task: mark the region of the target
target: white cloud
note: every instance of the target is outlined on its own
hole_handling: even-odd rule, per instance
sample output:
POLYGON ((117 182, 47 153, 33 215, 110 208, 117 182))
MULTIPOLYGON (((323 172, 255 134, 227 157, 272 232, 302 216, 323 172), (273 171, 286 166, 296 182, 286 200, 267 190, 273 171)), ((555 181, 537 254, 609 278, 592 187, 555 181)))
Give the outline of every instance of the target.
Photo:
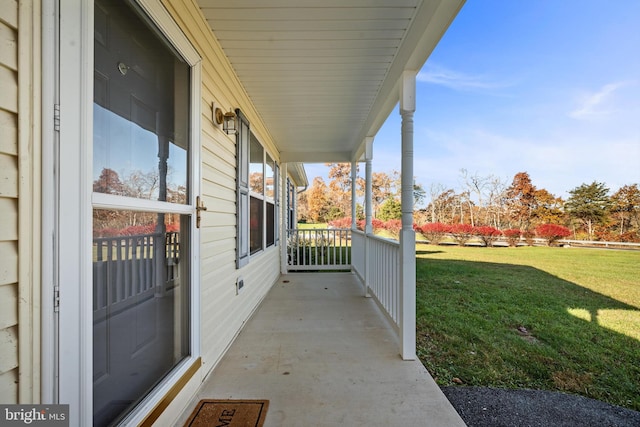
POLYGON ((606 84, 601 89, 594 93, 590 93, 583 95, 578 107, 569 113, 569 116, 575 119, 587 119, 599 116, 605 116, 614 112, 615 110, 612 106, 614 95, 623 87, 631 85, 633 83, 624 81, 606 84))
POLYGON ((495 81, 484 76, 464 73, 448 69, 444 67, 428 64, 426 64, 422 71, 416 77, 418 81, 446 87, 460 91, 491 91, 508 87, 513 85, 509 83, 495 81))

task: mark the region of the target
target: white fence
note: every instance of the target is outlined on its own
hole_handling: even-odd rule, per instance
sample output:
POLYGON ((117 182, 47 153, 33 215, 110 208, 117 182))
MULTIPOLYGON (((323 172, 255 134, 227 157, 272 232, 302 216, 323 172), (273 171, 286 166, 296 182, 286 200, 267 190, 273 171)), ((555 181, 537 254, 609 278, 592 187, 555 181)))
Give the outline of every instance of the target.
POLYGON ((351 270, 351 229, 293 229, 287 231, 287 253, 288 263, 287 270, 292 271, 347 270, 351 270))

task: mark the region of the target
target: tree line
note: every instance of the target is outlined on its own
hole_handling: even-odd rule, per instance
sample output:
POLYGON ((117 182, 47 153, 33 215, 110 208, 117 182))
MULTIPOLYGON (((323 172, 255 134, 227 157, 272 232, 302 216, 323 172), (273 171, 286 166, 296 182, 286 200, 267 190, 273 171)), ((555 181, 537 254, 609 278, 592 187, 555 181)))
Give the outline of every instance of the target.
MULTIPOLYGON (((456 224, 467 224, 473 227, 489 226, 499 230, 520 230, 525 234, 532 233, 542 225, 551 224, 568 228, 576 239, 633 242, 640 242, 640 189, 637 183, 625 185, 613 192, 602 182, 585 183, 569 191, 569 197, 565 200, 535 186, 527 172, 518 172, 510 183, 492 175, 487 176, 473 175, 462 169, 460 175, 462 184, 459 189, 447 188, 439 184, 432 185, 429 192, 430 200, 426 207, 414 211, 414 218, 417 228, 429 223, 456 224)), ((324 223, 351 216, 351 164, 326 164, 329 168, 329 184, 320 177, 316 177, 309 189, 298 196, 298 214, 301 221, 324 223)), ((376 172, 372 173, 372 205, 374 218, 383 221, 401 219, 400 192, 400 175, 396 170, 390 173, 376 172)), ((414 184, 414 198, 417 206, 426 199, 426 192, 420 184, 414 184)), ((356 183, 356 200, 362 200, 364 193, 364 178, 358 177, 356 183)), ((358 221, 364 219, 364 209, 361 203, 357 203, 356 213, 358 221)))

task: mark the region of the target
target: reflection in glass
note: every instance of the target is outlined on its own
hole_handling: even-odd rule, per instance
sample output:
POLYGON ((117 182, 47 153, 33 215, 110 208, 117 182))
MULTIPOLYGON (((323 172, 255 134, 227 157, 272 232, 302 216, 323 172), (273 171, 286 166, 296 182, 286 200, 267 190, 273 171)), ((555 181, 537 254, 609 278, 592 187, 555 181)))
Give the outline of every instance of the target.
POLYGON ((263 168, 264 159, 263 156, 263 148, 259 142, 252 136, 250 143, 250 158, 249 181, 250 191, 258 194, 262 196, 264 191, 263 168))
POLYGON ((274 177, 275 163, 268 154, 266 154, 265 173, 265 195, 267 198, 274 199, 274 177))
POLYGON ((189 280, 188 276, 189 242, 189 217, 184 215, 95 209, 93 216, 93 334, 94 426, 108 425, 136 404, 181 360, 189 355, 189 280), (128 225, 133 218, 136 225, 128 225))
POLYGON ((186 204, 187 166, 187 150, 170 141, 165 141, 168 150, 164 150, 166 158, 158 148, 160 139, 157 135, 97 104, 94 104, 94 175, 95 173, 93 191, 101 193, 112 194, 143 199, 165 201, 186 204))
POLYGON ((94 192, 105 193, 143 199, 186 203, 186 191, 188 175, 189 130, 189 106, 190 68, 172 49, 131 10, 127 2, 113 1, 95 1, 95 37, 93 168, 94 192))

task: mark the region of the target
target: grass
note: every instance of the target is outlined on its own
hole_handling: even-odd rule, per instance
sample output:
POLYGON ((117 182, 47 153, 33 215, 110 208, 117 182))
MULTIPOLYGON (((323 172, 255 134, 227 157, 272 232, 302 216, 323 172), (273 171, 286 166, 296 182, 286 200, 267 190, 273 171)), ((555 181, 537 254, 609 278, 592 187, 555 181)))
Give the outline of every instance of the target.
POLYGON ((327 229, 327 223, 298 223, 297 226, 298 229, 303 230, 323 229, 327 229))
POLYGON ((468 385, 556 390, 579 394, 640 411, 640 252, 536 247, 498 248, 448 247, 417 245, 417 321, 418 355, 440 385, 464 384, 468 385))

